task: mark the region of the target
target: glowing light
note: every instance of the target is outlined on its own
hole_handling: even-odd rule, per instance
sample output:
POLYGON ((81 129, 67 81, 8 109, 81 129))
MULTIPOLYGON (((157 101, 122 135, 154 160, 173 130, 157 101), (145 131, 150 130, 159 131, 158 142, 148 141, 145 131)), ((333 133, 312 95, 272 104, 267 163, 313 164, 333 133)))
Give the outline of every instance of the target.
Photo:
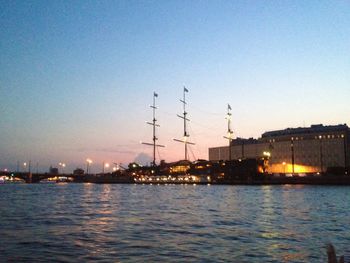
MULTIPOLYGON (((293 171, 293 164, 285 162, 283 162, 279 164, 278 163, 269 165, 269 167, 268 169, 270 173, 292 173, 293 171)), ((315 173, 318 171, 318 167, 299 164, 294 164, 294 173, 300 173, 298 174, 307 173, 315 173)))
POLYGON ((86 160, 87 163, 91 164, 92 162, 92 160, 88 158, 86 160))
POLYGON ((110 167, 109 163, 105 163, 105 168, 109 168, 110 167))
POLYGON ((265 152, 264 150, 263 154, 264 156, 269 157, 271 156, 271 153, 267 151, 265 152))

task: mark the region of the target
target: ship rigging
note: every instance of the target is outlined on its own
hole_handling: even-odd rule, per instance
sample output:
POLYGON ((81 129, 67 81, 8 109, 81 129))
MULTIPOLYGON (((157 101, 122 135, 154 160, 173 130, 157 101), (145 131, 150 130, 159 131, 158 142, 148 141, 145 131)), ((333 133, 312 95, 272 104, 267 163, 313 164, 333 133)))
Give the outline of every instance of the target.
POLYGON ((186 105, 187 105, 186 100, 186 93, 188 93, 188 89, 185 87, 184 86, 183 93, 183 99, 180 99, 180 101, 183 105, 183 114, 182 116, 177 114, 178 117, 182 119, 183 119, 184 127, 184 132, 183 139, 172 139, 175 141, 179 142, 184 143, 184 155, 186 162, 188 159, 188 146, 186 145, 194 145, 196 144, 189 141, 188 140, 188 139, 190 136, 188 132, 187 131, 187 121, 191 121, 187 118, 186 105))
POLYGON ((233 160, 232 159, 232 148, 233 132, 231 128, 231 116, 232 116, 231 112, 231 108, 230 104, 227 104, 227 113, 226 117, 228 125, 227 128, 227 136, 225 136, 223 137, 229 141, 229 161, 233 160))
POLYGON ((148 124, 152 126, 153 126, 153 143, 141 142, 141 143, 145 145, 152 146, 153 148, 153 157, 152 166, 155 167, 156 165, 156 147, 166 147, 163 145, 157 144, 157 141, 158 139, 156 135, 156 127, 161 127, 159 126, 161 125, 157 124, 156 113, 157 106, 156 105, 156 99, 158 96, 158 95, 155 91, 153 94, 153 105, 150 105, 151 109, 152 107, 153 114, 153 118, 152 122, 145 122, 148 124))

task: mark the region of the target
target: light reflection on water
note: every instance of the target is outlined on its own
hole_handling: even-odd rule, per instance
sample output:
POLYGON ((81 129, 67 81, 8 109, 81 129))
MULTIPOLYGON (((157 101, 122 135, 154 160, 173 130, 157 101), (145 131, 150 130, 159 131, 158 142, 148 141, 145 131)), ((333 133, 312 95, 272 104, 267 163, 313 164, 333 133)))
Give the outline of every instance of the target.
POLYGON ((138 185, 99 185, 89 184, 23 185, 0 185, 0 217, 1 221, 0 238, 0 253, 5 261, 65 261, 69 262, 84 261, 129 262, 204 262, 326 262, 325 243, 332 241, 338 251, 349 250, 350 230, 350 187, 287 186, 248 186, 138 185))

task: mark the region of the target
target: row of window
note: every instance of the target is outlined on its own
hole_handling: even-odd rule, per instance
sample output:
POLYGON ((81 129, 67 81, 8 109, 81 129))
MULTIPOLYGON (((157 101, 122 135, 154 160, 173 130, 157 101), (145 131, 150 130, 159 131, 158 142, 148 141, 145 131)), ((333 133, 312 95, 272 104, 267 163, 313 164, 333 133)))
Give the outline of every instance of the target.
MULTIPOLYGON (((332 134, 327 134, 329 135, 317 135, 313 137, 316 139, 329 139, 340 138, 344 138, 345 136, 344 134, 340 134, 336 135, 332 134)), ((297 140, 302 140, 305 138, 303 137, 291 137, 291 139, 292 141, 297 140)), ((273 143, 277 140, 273 139, 270 139, 269 142, 271 143, 273 143)))
POLYGON ((333 135, 323 135, 315 136, 315 139, 330 139, 339 138, 343 138, 345 137, 344 134, 338 135, 340 134, 336 135, 332 134, 333 135))

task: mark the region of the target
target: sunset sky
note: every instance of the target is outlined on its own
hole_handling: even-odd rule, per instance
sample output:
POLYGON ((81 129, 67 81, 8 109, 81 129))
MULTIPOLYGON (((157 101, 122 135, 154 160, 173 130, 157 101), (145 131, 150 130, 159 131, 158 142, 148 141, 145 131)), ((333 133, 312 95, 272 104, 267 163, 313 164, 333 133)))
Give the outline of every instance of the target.
POLYGON ((258 137, 265 131, 318 124, 331 125, 350 122, 350 1, 115 1, 16 1, 0 0, 0 169, 16 169, 16 163, 32 161, 33 168, 39 162, 39 171, 47 171, 50 165, 57 166, 59 162, 66 162, 68 172, 77 167, 85 168, 86 158, 93 159, 92 172, 101 172, 103 162, 126 163, 152 155, 152 147, 141 145, 139 141, 151 141, 152 129, 144 122, 152 120, 151 104, 154 91, 158 93, 158 142, 167 146, 158 150, 157 160, 175 161, 183 158, 183 146, 171 139, 181 138, 183 131, 182 120, 175 116, 182 113, 181 97, 184 85, 190 91, 187 95, 190 124, 190 140, 196 143, 190 150, 191 159, 208 158, 208 147, 225 145, 226 122, 225 117, 227 103, 231 104, 234 135, 240 137, 258 137))

